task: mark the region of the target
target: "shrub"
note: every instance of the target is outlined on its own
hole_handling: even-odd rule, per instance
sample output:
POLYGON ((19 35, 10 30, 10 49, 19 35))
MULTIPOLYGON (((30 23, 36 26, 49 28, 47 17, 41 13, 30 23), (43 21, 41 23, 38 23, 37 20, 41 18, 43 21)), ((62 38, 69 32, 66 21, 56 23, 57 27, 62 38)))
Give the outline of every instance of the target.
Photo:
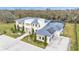
POLYGON ((3 31, 4 35, 6 32, 7 31, 3 31))
POLYGON ((12 27, 11 29, 12 33, 15 33, 16 32, 12 27))
POLYGON ((34 42, 36 42, 36 32, 34 35, 34 42))
POLYGON ((16 25, 14 23, 14 28, 16 31, 16 25))

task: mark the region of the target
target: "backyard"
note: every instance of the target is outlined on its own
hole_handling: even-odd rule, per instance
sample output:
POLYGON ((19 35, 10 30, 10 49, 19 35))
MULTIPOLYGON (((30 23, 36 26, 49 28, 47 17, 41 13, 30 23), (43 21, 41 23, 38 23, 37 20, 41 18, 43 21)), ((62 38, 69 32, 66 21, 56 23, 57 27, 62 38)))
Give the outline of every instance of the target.
POLYGON ((14 33, 11 31, 11 28, 14 28, 14 23, 1 23, 0 26, 0 35, 2 33, 6 35, 10 36, 14 38, 16 38, 21 35, 18 35, 20 34, 14 33))

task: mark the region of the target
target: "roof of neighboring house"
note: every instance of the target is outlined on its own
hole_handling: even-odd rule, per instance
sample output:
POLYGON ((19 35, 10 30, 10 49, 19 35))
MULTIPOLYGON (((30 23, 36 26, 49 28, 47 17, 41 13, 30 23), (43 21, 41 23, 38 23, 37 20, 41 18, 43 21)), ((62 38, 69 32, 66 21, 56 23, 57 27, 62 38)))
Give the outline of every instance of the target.
POLYGON ((56 31, 58 31, 62 29, 64 25, 63 23, 57 22, 51 22, 48 24, 43 28, 37 31, 36 33, 41 35, 50 36, 56 31))

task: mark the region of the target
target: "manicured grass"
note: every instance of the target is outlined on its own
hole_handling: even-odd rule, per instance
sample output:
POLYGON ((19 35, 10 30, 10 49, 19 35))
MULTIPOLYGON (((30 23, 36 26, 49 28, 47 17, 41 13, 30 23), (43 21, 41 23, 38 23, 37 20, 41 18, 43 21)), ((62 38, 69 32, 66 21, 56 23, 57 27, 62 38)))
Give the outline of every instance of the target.
POLYGON ((14 23, 1 23, 0 26, 0 33, 3 33, 5 30, 6 33, 4 34, 12 37, 15 38, 19 36, 17 33, 12 33, 11 28, 14 28, 14 23))
POLYGON ((77 24, 77 31, 78 43, 78 51, 79 49, 79 24, 77 24))
POLYGON ((45 48, 46 46, 43 44, 45 43, 37 40, 34 42, 33 38, 30 37, 32 36, 33 37, 35 35, 29 35, 22 39, 22 41, 23 41, 30 44, 37 46, 41 48, 45 48))
POLYGON ((72 38, 71 39, 71 50, 75 50, 75 28, 73 23, 66 23, 65 25, 64 32, 64 36, 72 38))

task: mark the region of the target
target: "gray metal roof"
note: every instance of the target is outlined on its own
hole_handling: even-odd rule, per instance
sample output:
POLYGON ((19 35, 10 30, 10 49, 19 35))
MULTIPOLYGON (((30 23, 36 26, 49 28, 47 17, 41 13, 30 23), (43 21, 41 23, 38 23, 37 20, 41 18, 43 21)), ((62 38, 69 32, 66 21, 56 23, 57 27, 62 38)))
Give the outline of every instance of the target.
POLYGON ((32 23, 33 24, 39 24, 38 21, 38 19, 36 17, 32 23))
POLYGON ((63 23, 57 22, 51 22, 48 24, 43 28, 37 31, 36 33, 42 35, 51 36, 51 34, 52 34, 56 31, 58 31, 62 29, 64 25, 63 23))
POLYGON ((28 17, 24 18, 18 19, 15 21, 22 23, 24 23, 24 20, 30 19, 32 17, 28 17))
POLYGON ((45 24, 49 22, 51 20, 46 20, 42 18, 32 17, 28 17, 24 18, 18 19, 15 21, 21 23, 26 23, 35 24, 39 24, 44 23, 45 24))
POLYGON ((47 31, 45 29, 41 29, 37 31, 36 34, 38 34, 46 36, 50 36, 51 34, 47 31))

